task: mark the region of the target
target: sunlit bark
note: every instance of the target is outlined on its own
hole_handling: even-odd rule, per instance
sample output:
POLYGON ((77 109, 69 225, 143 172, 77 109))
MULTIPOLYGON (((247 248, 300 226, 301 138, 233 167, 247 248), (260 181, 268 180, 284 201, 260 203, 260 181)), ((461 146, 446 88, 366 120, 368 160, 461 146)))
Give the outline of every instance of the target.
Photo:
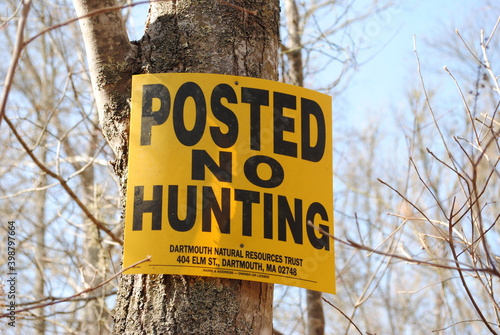
MULTIPOLYGON (((122 195, 124 194, 126 178, 130 80, 133 73, 192 72, 231 74, 276 80, 279 13, 279 2, 275 0, 239 1, 237 5, 219 1, 184 1, 151 2, 146 32, 142 40, 135 44, 129 43, 119 11, 99 13, 81 21, 87 49, 94 89, 97 99, 103 130, 116 154, 115 170, 122 183, 122 195)), ((256 282, 211 278, 158 275, 126 275, 121 278, 114 316, 114 334, 162 333, 167 334, 193 333, 200 334, 270 334, 272 330, 272 285, 256 282)), ((80 16, 117 5, 114 1, 95 1, 73 0, 80 16)))

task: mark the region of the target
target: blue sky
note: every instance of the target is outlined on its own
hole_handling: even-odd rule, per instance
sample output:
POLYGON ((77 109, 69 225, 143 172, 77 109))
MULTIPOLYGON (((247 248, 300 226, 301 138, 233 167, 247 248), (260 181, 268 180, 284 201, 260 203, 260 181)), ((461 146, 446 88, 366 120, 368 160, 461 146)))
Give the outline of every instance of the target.
MULTIPOLYGON (((345 120, 351 125, 362 125, 374 118, 385 118, 392 107, 404 103, 409 84, 414 84, 417 77, 417 67, 413 47, 413 36, 415 35, 423 69, 427 69, 434 75, 431 79, 424 70, 425 79, 430 81, 443 80, 445 84, 452 84, 442 67, 447 64, 445 60, 434 59, 438 53, 427 46, 426 41, 435 37, 444 36, 454 39, 453 29, 462 26, 471 14, 476 15, 488 10, 487 0, 394 0, 395 7, 366 19, 355 29, 355 39, 362 39, 361 47, 365 48, 358 55, 358 61, 362 63, 341 95, 334 97, 334 117, 342 124, 345 120)), ((148 5, 134 6, 132 19, 129 24, 136 27, 131 34, 131 39, 139 39, 142 35, 148 5)), ((362 9, 374 0, 354 0, 355 8, 362 9)), ((328 77, 332 74, 327 69, 310 80, 314 80, 328 77)), ((485 29, 492 29, 489 25, 485 29)))
MULTIPOLYGON (((367 20, 364 24, 365 28, 375 30, 374 37, 368 42, 375 47, 360 54, 361 61, 367 61, 360 68, 348 86, 339 102, 342 109, 348 109, 350 122, 362 122, 366 120, 367 114, 383 117, 387 110, 393 105, 400 104, 405 98, 405 94, 410 82, 417 79, 417 65, 413 48, 413 36, 415 35, 419 55, 423 68, 434 74, 441 74, 441 76, 431 78, 428 73, 424 70, 424 79, 435 80, 442 77, 445 82, 452 84, 442 67, 446 65, 446 59, 436 59, 438 52, 427 45, 426 41, 435 38, 455 38, 453 30, 464 25, 471 14, 480 14, 488 9, 486 0, 440 0, 436 1, 426 0, 419 1, 415 0, 406 1, 400 0, 397 8, 389 10, 387 15, 367 20)), ((488 25, 485 30, 492 29, 488 25)))

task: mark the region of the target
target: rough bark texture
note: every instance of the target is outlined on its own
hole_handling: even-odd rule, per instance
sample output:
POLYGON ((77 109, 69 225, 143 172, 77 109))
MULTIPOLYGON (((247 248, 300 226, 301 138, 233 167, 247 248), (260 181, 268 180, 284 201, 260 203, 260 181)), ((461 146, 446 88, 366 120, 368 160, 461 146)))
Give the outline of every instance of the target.
POLYGON ((277 80, 277 58, 279 15, 279 2, 275 0, 259 0, 231 1, 240 8, 227 5, 224 1, 204 0, 199 1, 189 0, 151 3, 146 33, 140 43, 142 70, 146 73, 179 72, 216 73, 246 76, 277 80))
POLYGON ((114 334, 271 334, 272 300, 272 285, 245 281, 183 276, 151 275, 135 275, 121 277, 119 294, 114 318, 115 322, 113 330, 114 334))
MULTIPOLYGON (((103 95, 98 100, 103 131, 118 157, 113 166, 122 184, 121 195, 125 194, 127 166, 127 147, 129 116, 130 76, 134 73, 193 72, 240 75, 276 80, 279 15, 279 0, 234 0, 229 2, 216 0, 174 0, 151 3, 146 32, 142 39, 132 44, 125 40, 118 11, 95 15, 81 23, 89 50, 89 63, 97 62, 96 68, 90 65, 95 93, 103 95), (107 55, 106 43, 112 46, 112 51, 107 55), (103 33, 98 29, 110 29, 103 33)), ((272 334, 272 305, 273 285, 263 283, 213 278, 158 275, 125 275, 121 277, 114 315, 113 334, 272 334)), ((107 6, 114 6, 114 1, 74 0, 76 7, 84 8, 79 15, 107 6)))
MULTIPOLYGON (((240 1, 241 10, 215 1, 197 1, 151 3, 147 32, 139 44, 141 66, 144 73, 187 72, 218 73, 276 79, 276 53, 278 41, 278 1, 240 1), (257 15, 250 14, 255 10, 257 15)), ((272 330, 272 285, 260 283, 235 280, 155 275, 122 276, 115 314, 114 334, 140 334, 270 334, 272 330)))

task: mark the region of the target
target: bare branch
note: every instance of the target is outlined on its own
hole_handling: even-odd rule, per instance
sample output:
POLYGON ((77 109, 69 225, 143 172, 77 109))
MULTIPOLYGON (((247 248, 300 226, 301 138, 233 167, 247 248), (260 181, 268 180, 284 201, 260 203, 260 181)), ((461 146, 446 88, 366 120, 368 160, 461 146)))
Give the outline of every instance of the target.
POLYGON ((104 222, 102 222, 95 217, 91 212, 82 202, 69 186, 64 178, 48 169, 35 155, 25 142, 22 137, 17 131, 15 127, 9 119, 10 118, 5 117, 5 120, 9 126, 13 133, 16 138, 33 161, 43 172, 55 179, 58 180, 61 185, 70 197, 72 199, 73 199, 82 210, 85 214, 96 226, 103 231, 115 242, 123 246, 123 241, 114 234, 111 230, 106 227, 104 222))
MULTIPOLYGON (((445 65, 444 70, 448 73, 455 83, 458 90, 464 106, 466 110, 471 123, 472 126, 473 124, 474 119, 473 117, 469 107, 467 103, 461 88, 458 82, 449 69, 448 69, 445 65)), ((474 132, 477 143, 480 143, 479 136, 475 127, 472 127, 472 128, 474 132)))
POLYGON ((24 32, 27 20, 28 15, 31 7, 31 0, 24 0, 20 19, 18 25, 15 45, 12 54, 10 65, 4 82, 4 86, 0 100, 0 126, 5 114, 5 110, 8 98, 12 85, 15 72, 23 49, 25 45, 24 40, 24 32))
POLYGON ((363 335, 363 334, 356 324, 340 309, 334 305, 329 301, 323 297, 322 300, 324 301, 332 307, 334 308, 344 316, 356 329, 359 333, 359 334, 363 335))
POLYGON ((455 32, 466 48, 469 52, 476 60, 479 64, 484 65, 481 61, 469 47, 468 45, 459 32, 457 28, 455 31, 455 32))
MULTIPOLYGON (((135 263, 123 269, 108 279, 96 286, 88 288, 71 296, 55 301, 33 306, 17 310, 16 309, 16 313, 20 313, 49 306, 50 306, 64 302, 67 302, 82 295, 96 290, 102 287, 110 282, 119 276, 126 271, 139 265, 146 262, 150 261, 152 257, 148 256, 146 258, 135 263)), ((10 316, 10 313, 5 313, 0 315, 0 318, 5 318, 10 316)))
MULTIPOLYGON (((481 45, 483 56, 483 65, 487 70, 495 86, 494 90, 500 95, 500 86, 498 81, 498 77, 494 75, 487 53, 487 43, 484 42, 484 30, 481 30, 481 45)), ((496 30, 498 24, 497 20, 497 24, 494 29, 490 38, 490 40, 496 30)))
MULTIPOLYGON (((355 242, 349 239, 343 240, 332 235, 320 228, 315 226, 308 222, 308 225, 310 225, 323 234, 344 245, 369 252, 402 260, 411 263, 420 264, 438 268, 467 271, 468 272, 479 272, 492 274, 498 276, 496 272, 491 269, 487 268, 476 268, 468 267, 466 268, 453 266, 449 266, 432 262, 428 260, 421 260, 413 258, 376 250, 361 243, 355 242)), ((444 259, 434 259, 434 261, 454 262, 456 265, 456 261, 452 260, 444 259)), ((459 264, 464 265, 464 264, 459 262, 459 264)))
MULTIPOLYGON (((492 334, 497 334, 493 329, 489 323, 484 316, 481 309, 478 305, 463 275, 463 271, 468 271, 461 267, 459 260, 458 262, 458 257, 454 246, 453 239, 449 239, 448 243, 449 243, 453 256, 456 265, 456 269, 460 277, 463 286, 466 291, 468 297, 472 304, 473 304, 474 308, 483 322, 492 334)), ((452 226, 450 222, 450 232, 452 226)), ((474 270, 477 271, 479 270, 474 270)), ((490 272, 492 271, 487 271, 490 272)))

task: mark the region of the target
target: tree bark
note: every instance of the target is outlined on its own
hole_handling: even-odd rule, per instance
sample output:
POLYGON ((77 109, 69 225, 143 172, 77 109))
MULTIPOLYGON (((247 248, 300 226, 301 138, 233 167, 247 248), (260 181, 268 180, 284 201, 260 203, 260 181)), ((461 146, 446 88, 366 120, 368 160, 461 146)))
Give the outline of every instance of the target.
POLYGON ((322 304, 322 292, 311 290, 306 290, 307 310, 307 335, 324 335, 325 323, 324 312, 322 304))
MULTIPOLYGON (((138 73, 188 72, 230 74, 277 80, 277 56, 279 21, 279 0, 241 0, 228 2, 220 0, 177 0, 151 3, 145 35, 139 42, 129 43, 119 11, 99 12, 102 7, 115 7, 114 1, 74 0, 79 15, 85 15, 97 10, 97 14, 81 20, 90 65, 90 69, 104 133, 116 153, 115 172, 121 180, 121 193, 123 201, 126 187, 130 84, 131 75, 138 73)), ((123 275, 120 280, 116 306, 114 312, 114 334, 272 334, 272 300, 273 286, 265 283, 214 278, 161 275, 123 275)))
MULTIPOLYGON (((45 298, 45 284, 48 278, 45 276, 46 258, 46 230, 45 209, 47 194, 47 190, 40 190, 34 194, 34 199, 36 216, 36 228, 35 235, 36 241, 35 252, 36 258, 37 274, 34 285, 34 294, 36 299, 40 301, 45 298)), ((46 331, 46 323, 44 314, 45 310, 42 308, 34 312, 37 318, 34 324, 36 335, 44 335, 46 331)), ((41 151, 40 156, 44 164, 47 160, 46 138, 42 138, 40 145, 41 151)), ((47 175, 41 175, 39 185, 47 185, 47 175)))

